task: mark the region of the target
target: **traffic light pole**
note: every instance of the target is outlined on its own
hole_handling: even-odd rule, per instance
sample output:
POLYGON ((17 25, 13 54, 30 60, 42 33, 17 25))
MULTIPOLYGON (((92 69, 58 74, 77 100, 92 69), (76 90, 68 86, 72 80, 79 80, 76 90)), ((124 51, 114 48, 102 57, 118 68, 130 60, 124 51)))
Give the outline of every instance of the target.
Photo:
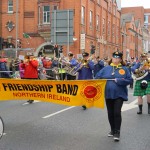
POLYGON ((15 43, 16 51, 16 57, 17 59, 17 54, 18 54, 17 50, 18 40, 17 42, 18 38, 18 0, 16 0, 16 39, 15 43))

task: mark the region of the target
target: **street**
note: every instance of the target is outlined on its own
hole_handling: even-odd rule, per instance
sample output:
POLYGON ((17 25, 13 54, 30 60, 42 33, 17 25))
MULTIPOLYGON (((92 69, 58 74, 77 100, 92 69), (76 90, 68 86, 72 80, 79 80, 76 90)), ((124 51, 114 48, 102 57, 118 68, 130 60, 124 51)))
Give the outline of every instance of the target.
POLYGON ((121 135, 120 142, 114 142, 113 137, 107 137, 107 134, 110 130, 107 115, 106 109, 91 108, 83 111, 82 107, 69 107, 61 105, 57 105, 52 103, 36 102, 32 104, 28 104, 25 100, 19 101, 0 101, 0 116, 3 118, 5 126, 5 132, 0 142, 0 150, 150 150, 150 115, 147 114, 147 107, 146 98, 144 97, 143 115, 137 115, 137 97, 133 97, 133 90, 129 88, 129 101, 124 103, 122 111, 122 122, 121 135))

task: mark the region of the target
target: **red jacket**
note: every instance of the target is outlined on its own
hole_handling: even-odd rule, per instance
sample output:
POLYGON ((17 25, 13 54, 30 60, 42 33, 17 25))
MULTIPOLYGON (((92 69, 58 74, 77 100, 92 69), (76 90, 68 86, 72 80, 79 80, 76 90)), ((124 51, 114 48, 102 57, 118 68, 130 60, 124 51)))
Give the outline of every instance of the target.
POLYGON ((29 60, 31 61, 21 64, 21 67, 24 68, 24 78, 32 78, 30 79, 34 78, 38 78, 38 61, 36 60, 29 60))

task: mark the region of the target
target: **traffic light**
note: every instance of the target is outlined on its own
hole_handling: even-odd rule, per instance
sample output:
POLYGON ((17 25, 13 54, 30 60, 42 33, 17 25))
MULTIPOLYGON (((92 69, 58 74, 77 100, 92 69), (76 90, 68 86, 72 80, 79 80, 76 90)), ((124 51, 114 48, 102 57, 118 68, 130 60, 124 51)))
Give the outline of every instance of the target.
POLYGON ((93 45, 91 45, 91 49, 90 53, 93 54, 95 53, 95 46, 93 45))
POLYGON ((21 48, 22 46, 22 44, 20 40, 17 40, 17 48, 21 48))
POLYGON ((59 58, 58 45, 55 45, 54 48, 55 54, 57 58, 59 58))
POLYGON ((60 48, 59 53, 63 53, 63 46, 61 44, 60 48))
POLYGON ((3 42, 4 40, 1 36, 0 39, 0 50, 4 49, 3 48, 3 42))

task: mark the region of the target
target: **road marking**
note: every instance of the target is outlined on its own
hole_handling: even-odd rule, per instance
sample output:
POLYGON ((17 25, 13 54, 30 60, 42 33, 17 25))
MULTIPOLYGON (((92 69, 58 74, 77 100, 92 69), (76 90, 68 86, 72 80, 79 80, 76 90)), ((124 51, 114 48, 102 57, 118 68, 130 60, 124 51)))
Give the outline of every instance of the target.
POLYGON ((135 94, 133 92, 129 92, 128 94, 133 94, 131 95, 135 94))
MULTIPOLYGON (((31 103, 25 102, 27 103, 23 103, 22 105, 29 105, 31 103)), ((34 103, 37 103, 41 101, 34 100, 33 104, 34 103)))
MULTIPOLYGON (((135 99, 135 100, 128 104, 123 104, 122 111, 126 111, 137 107, 139 106, 135 104, 138 103, 138 99, 135 99)), ((145 98, 145 96, 142 97, 145 98)))
POLYGON ((49 118, 53 116, 66 111, 71 109, 75 107, 76 106, 71 106, 73 107, 69 107, 67 108, 56 112, 43 117, 42 118, 44 119, 49 118))
POLYGON ((134 100, 134 101, 128 104, 123 104, 122 111, 126 111, 137 107, 139 106, 135 105, 137 103, 137 99, 134 100))

